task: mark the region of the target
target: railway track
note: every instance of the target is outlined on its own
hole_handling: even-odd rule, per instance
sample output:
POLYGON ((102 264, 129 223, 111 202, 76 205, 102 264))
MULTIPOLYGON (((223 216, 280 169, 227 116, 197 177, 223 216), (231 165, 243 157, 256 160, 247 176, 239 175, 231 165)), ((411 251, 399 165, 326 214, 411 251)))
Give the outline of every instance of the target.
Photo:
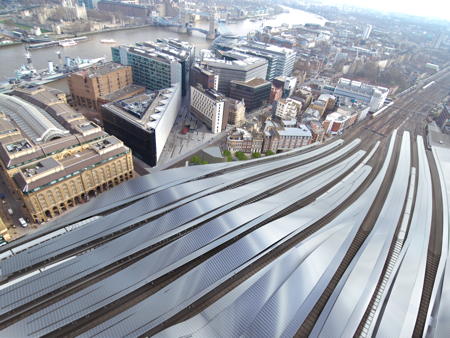
MULTIPOLYGON (((337 207, 329 211, 321 218, 282 244, 277 246, 248 266, 168 319, 146 332, 146 335, 152 335, 192 317, 205 309, 221 297, 282 255, 330 223, 357 200, 370 185, 380 171, 388 145, 388 138, 396 128, 399 136, 406 130, 410 131, 413 139, 426 134, 423 128, 428 104, 424 98, 432 102, 437 102, 446 96, 450 82, 445 78, 435 81, 443 84, 443 88, 434 86, 425 89, 421 88, 405 95, 378 118, 361 122, 347 131, 343 138, 346 145, 357 136, 361 138, 361 144, 347 152, 343 157, 334 159, 306 173, 298 175, 290 181, 266 190, 220 213, 206 217, 200 222, 140 251, 116 261, 111 264, 65 286, 24 305, 0 317, 0 330, 22 320, 48 306, 56 303, 122 270, 172 242, 201 227, 212 219, 243 206, 263 200, 303 182, 349 158, 359 150, 369 151, 376 141, 380 141, 380 147, 368 163, 373 169, 361 185, 337 207)), ((348 169, 337 174, 335 178, 321 188, 278 211, 273 215, 211 250, 111 303, 51 332, 46 336, 74 336, 83 333, 141 302, 172 282, 201 264, 222 250, 259 228, 299 210, 311 204, 320 196, 337 184, 361 163, 362 158, 348 169)), ((397 166, 400 152, 400 143, 396 141, 393 158, 390 162, 382 184, 371 207, 346 253, 325 290, 298 329, 296 336, 301 337, 309 335, 333 292, 372 230, 391 186, 397 166)), ((434 207, 433 211, 423 291, 413 336, 424 335, 427 317, 439 262, 442 243, 442 198, 436 166, 429 151, 427 157, 431 172, 434 207)), ((55 262, 73 255, 80 255, 97 248, 152 221, 173 210, 169 207, 165 210, 128 227, 122 231, 113 233, 55 257, 49 262, 55 262)), ((287 164, 228 184, 216 190, 212 190, 203 196, 241 187, 250 183, 256 182, 326 157, 333 153, 336 149, 331 149, 309 160, 287 164)), ((370 303, 355 334, 360 336, 383 279, 380 278, 370 303)), ((417 146, 412 142, 412 166, 418 169, 417 146)), ((386 263, 392 258, 396 242, 392 241, 386 263)), ((202 178, 211 178, 224 173, 219 171, 202 178)), ((38 264, 30 267, 21 273, 43 266, 38 264)), ((383 269, 382 276, 386 274, 387 265, 383 269)), ((400 219, 394 238, 399 231, 400 219)), ((22 275, 17 273, 13 278, 22 275)))

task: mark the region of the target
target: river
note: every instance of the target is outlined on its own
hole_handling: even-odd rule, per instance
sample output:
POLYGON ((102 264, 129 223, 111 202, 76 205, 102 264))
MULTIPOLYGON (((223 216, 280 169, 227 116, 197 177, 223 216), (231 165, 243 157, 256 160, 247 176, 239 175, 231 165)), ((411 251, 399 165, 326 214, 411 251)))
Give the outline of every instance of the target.
MULTIPOLYGON (((211 41, 206 39, 202 33, 193 31, 192 34, 183 34, 177 33, 176 28, 154 27, 146 27, 137 29, 106 32, 92 35, 89 35, 87 41, 79 42, 76 46, 61 48, 63 47, 53 47, 31 50, 33 64, 37 69, 47 68, 47 61, 57 61, 56 51, 61 50, 63 56, 90 58, 96 58, 104 56, 108 59, 111 59, 110 45, 99 43, 103 39, 113 39, 119 44, 129 44, 140 41, 146 41, 153 40, 157 38, 176 38, 187 41, 196 46, 197 50, 210 47, 211 41)), ((312 23, 323 24, 325 20, 317 15, 299 10, 285 7, 291 12, 277 15, 275 18, 268 20, 253 22, 249 20, 240 21, 236 23, 224 24, 220 24, 219 30, 225 33, 243 35, 260 28, 264 25, 275 26, 279 26, 284 23, 289 25, 296 24, 312 23)), ((0 80, 5 80, 14 76, 15 69, 19 68, 25 61, 23 44, 18 46, 4 47, 0 49, 0 53, 2 65, 0 68, 0 80)), ((196 22, 196 27, 205 28, 207 29, 209 24, 205 21, 196 22)))

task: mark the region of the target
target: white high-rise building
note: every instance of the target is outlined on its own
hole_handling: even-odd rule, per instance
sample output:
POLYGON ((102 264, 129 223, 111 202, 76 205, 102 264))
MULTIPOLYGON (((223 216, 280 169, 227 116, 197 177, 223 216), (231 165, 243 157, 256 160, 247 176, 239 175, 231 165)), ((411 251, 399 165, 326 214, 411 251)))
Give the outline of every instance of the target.
POLYGON ((226 125, 227 117, 224 121, 224 113, 225 97, 213 89, 205 89, 200 86, 191 86, 191 104, 190 102, 191 111, 195 116, 206 124, 210 128, 213 133, 220 133, 226 125))
POLYGON ((366 40, 368 39, 371 33, 373 26, 369 24, 367 24, 364 30, 363 35, 363 39, 366 40))

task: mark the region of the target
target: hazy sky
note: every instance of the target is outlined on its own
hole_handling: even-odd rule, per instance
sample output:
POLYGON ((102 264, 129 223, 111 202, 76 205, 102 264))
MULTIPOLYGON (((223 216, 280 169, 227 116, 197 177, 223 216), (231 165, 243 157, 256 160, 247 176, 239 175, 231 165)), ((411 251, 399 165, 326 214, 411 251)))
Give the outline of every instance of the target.
POLYGON ((408 14, 431 17, 437 17, 450 20, 450 0, 334 0, 335 3, 344 3, 354 5, 360 7, 366 7, 385 11, 400 12, 408 14))

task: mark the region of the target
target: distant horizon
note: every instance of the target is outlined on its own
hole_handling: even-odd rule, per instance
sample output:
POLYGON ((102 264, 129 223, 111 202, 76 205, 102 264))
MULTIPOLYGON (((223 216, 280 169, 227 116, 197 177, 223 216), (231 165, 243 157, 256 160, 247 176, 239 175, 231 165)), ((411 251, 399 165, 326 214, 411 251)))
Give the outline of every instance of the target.
POLYGON ((387 0, 379 0, 375 2, 371 2, 356 0, 325 0, 324 2, 337 5, 348 5, 363 9, 365 8, 370 10, 374 10, 386 13, 402 14, 426 18, 429 19, 437 19, 444 20, 450 23, 450 5, 440 0, 430 0, 426 2, 412 2, 404 0, 391 1, 387 0))

